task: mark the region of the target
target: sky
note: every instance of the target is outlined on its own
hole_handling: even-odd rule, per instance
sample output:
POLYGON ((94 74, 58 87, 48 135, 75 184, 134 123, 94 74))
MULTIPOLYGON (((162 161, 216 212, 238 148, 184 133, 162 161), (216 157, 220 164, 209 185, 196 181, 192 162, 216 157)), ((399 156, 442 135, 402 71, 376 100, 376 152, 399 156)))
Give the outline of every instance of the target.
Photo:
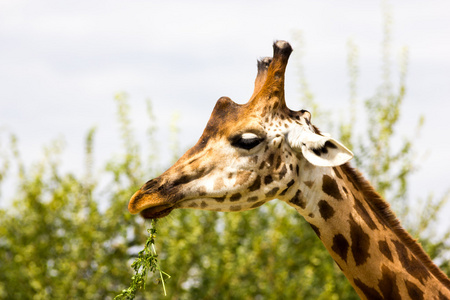
MULTIPOLYGON (((58 137, 63 137, 66 143, 62 165, 69 170, 82 171, 85 135, 91 127, 96 126, 95 157, 98 167, 121 150, 113 96, 120 91, 129 94, 132 123, 139 139, 144 139, 147 126, 145 99, 151 99, 158 122, 161 153, 167 153, 169 129, 173 114, 178 114, 182 149, 192 146, 200 136, 217 99, 225 95, 239 103, 246 103, 252 93, 258 58, 272 55, 272 41, 280 39, 292 41, 294 52, 286 74, 286 100, 291 109, 309 109, 302 106, 298 72, 295 66, 295 55, 301 54, 306 77, 317 102, 326 110, 343 115, 348 107, 347 45, 349 38, 357 45, 359 70, 357 97, 361 102, 372 95, 380 82, 382 27, 383 22, 380 1, 339 1, 202 1, 51 1, 47 0, 35 1, 0 1, 0 135, 10 131, 18 136, 20 150, 25 161, 30 162, 42 157, 42 147, 58 137), (301 31, 304 46, 296 51, 295 35, 301 31)), ((392 62, 397 63, 403 47, 407 47, 409 55, 406 96, 397 137, 411 136, 415 141, 420 154, 417 158, 420 169, 412 176, 411 198, 425 198, 430 192, 439 197, 450 189, 450 160, 446 156, 450 151, 449 127, 450 129, 450 2, 434 0, 428 1, 388 1, 392 17, 392 62), (427 119, 420 135, 416 135, 415 126, 420 115, 427 119)), ((167 166, 169 155, 162 154, 161 161, 167 166)), ((450 226, 450 221, 443 217, 441 226, 450 226)), ((334 130, 315 124, 325 132, 334 130)), ((445 215, 450 214, 450 205, 446 205, 445 215)), ((394 80, 398 70, 394 68, 392 73, 394 80)))

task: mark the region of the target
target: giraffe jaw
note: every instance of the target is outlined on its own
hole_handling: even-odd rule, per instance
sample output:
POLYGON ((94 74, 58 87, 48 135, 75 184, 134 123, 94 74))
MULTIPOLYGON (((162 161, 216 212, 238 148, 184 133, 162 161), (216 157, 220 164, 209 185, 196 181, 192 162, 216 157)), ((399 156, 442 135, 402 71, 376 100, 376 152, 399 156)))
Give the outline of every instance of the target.
POLYGON ((162 205, 160 206, 147 208, 141 211, 140 214, 144 219, 157 219, 162 218, 170 214, 170 212, 175 208, 171 205, 162 205))

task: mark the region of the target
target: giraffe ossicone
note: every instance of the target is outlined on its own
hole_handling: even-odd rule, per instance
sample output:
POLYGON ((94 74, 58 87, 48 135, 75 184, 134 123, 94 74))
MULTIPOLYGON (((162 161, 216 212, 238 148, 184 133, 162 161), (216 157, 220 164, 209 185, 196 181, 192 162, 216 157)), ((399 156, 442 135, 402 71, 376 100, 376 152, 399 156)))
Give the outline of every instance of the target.
POLYGON ((431 260, 418 243, 402 228, 387 204, 361 175, 347 163, 353 156, 350 150, 327 134, 321 133, 311 122, 311 115, 307 110, 293 111, 286 107, 284 95, 284 79, 287 63, 293 48, 286 41, 276 41, 273 46, 273 57, 259 60, 253 94, 247 104, 240 105, 225 96, 218 100, 204 131, 197 143, 190 149, 171 167, 158 177, 145 183, 132 197, 127 208, 134 214, 140 213, 144 218, 160 218, 166 216, 174 209, 187 208, 217 211, 242 211, 256 208, 273 199, 280 199, 296 209, 309 223, 362 299, 450 299, 450 280, 431 260))

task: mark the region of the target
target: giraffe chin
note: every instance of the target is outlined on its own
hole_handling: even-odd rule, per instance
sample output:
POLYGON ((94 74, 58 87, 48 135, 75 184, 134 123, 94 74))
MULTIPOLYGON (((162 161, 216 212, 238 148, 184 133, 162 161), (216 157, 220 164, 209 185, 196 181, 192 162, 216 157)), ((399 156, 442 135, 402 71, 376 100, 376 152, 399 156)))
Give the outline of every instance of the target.
POLYGON ((140 214, 143 218, 148 219, 157 219, 162 218, 170 214, 170 213, 174 208, 173 206, 163 205, 162 206, 147 208, 140 212, 140 214))

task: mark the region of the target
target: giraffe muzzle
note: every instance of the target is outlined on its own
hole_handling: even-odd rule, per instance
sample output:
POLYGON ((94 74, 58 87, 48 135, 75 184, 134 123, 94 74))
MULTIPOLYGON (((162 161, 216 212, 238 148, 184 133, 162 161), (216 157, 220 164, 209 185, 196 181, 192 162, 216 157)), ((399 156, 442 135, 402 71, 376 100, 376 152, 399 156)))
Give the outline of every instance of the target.
POLYGON ((138 214, 139 212, 141 216, 146 219, 152 219, 161 218, 167 216, 174 208, 174 204, 169 202, 160 196, 158 192, 150 192, 142 188, 134 194, 130 200, 128 207, 129 212, 133 214, 138 214))
POLYGON ((172 210, 176 208, 176 204, 180 201, 184 200, 184 194, 179 191, 180 187, 184 181, 183 177, 175 180, 168 181, 163 178, 164 174, 159 177, 152 179, 142 186, 139 190, 134 193, 129 202, 128 207, 129 212, 133 214, 141 214, 142 217, 146 219, 152 219, 161 218, 167 216, 172 210))

